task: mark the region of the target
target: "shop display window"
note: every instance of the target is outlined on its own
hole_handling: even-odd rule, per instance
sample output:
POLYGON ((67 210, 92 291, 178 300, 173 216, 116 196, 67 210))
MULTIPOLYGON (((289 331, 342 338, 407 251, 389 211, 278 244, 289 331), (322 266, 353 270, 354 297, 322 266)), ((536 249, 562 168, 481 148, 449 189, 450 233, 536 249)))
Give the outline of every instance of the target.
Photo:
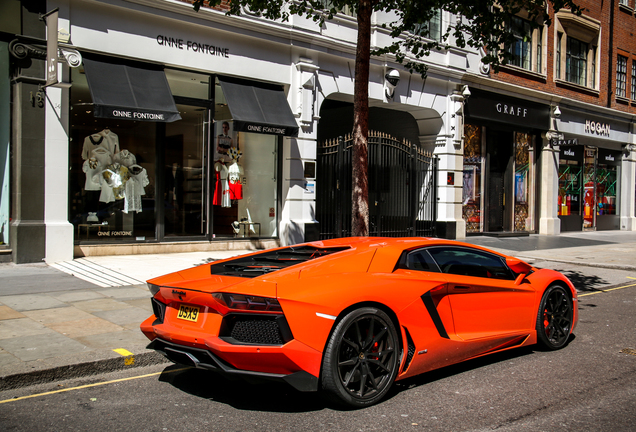
POLYGON ((559 185, 558 208, 558 216, 579 215, 581 210, 580 206, 581 182, 582 167, 580 162, 576 160, 559 159, 559 185))
POLYGON ((598 210, 597 208, 598 215, 617 215, 617 167, 613 166, 606 166, 599 164, 597 176, 598 180, 597 192, 598 210))
POLYGON ((619 190, 620 166, 621 156, 619 152, 610 152, 603 149, 599 149, 598 153, 597 170, 596 174, 597 184, 596 190, 597 202, 597 216, 610 215, 618 215, 618 200, 620 195, 619 190))
POLYGON ((534 200, 534 164, 532 163, 534 155, 533 146, 534 136, 526 133, 515 133, 515 170, 514 193, 515 197, 514 220, 514 231, 530 231, 534 229, 534 220, 533 216, 534 200))
POLYGON ((157 123, 116 119, 94 118, 92 99, 83 68, 72 68, 71 75, 72 80, 70 116, 70 174, 69 178, 70 200, 69 218, 76 230, 76 241, 139 241, 155 239, 155 148, 157 137, 157 123))
POLYGON ((212 189, 213 236, 218 237, 228 236, 241 237, 276 237, 277 231, 278 136, 235 131, 230 111, 222 89, 217 80, 215 88, 215 113, 213 150, 212 189))
POLYGON ((462 209, 462 216, 466 223, 466 233, 477 233, 483 231, 482 210, 482 176, 484 159, 482 155, 482 130, 481 126, 469 125, 465 125, 464 130, 465 145, 464 149, 463 178, 462 209))
POLYGON ((209 76, 172 70, 165 71, 167 81, 175 101, 180 119, 172 122, 139 121, 120 118, 96 118, 90 88, 83 68, 72 69, 70 152, 70 220, 76 228, 76 241, 133 242, 160 240, 176 236, 185 237, 203 237, 208 233, 205 165, 209 118, 209 76))
MULTIPOLYGON (((234 130, 235 123, 218 78, 200 73, 168 69, 163 71, 170 91, 169 99, 174 101, 175 121, 141 121, 118 118, 96 118, 90 85, 83 68, 72 69, 70 149, 70 219, 76 229, 76 241, 132 242, 206 238, 261 237, 277 237, 279 136, 234 130)), ((101 59, 95 67, 111 64, 101 59)), ((252 89, 246 84, 245 91, 252 89)))

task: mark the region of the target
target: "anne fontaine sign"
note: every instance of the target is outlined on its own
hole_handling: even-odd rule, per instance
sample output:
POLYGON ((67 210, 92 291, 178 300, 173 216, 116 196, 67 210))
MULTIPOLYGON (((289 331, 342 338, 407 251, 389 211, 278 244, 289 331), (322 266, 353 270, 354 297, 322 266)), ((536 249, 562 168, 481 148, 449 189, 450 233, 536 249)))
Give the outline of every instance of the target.
POLYGON ((229 48, 222 47, 178 38, 175 38, 163 35, 158 35, 156 38, 158 45, 181 50, 182 50, 206 54, 218 57, 229 58, 229 48))

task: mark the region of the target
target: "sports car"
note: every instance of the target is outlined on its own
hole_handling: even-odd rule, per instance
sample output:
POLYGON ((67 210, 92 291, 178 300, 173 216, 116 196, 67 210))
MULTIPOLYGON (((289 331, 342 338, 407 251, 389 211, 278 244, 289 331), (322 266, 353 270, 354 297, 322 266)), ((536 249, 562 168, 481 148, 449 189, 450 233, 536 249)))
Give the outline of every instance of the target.
POLYGON ((301 391, 320 391, 339 402, 352 407, 364 407, 378 402, 385 396, 394 381, 484 355, 538 343, 548 350, 560 349, 566 345, 578 321, 577 294, 571 282, 559 272, 536 268, 518 259, 462 242, 428 238, 395 238, 357 237, 313 242, 267 250, 218 261, 148 280, 154 314, 141 324, 141 331, 152 341, 148 347, 162 353, 174 362, 215 371, 228 376, 281 380, 301 391))

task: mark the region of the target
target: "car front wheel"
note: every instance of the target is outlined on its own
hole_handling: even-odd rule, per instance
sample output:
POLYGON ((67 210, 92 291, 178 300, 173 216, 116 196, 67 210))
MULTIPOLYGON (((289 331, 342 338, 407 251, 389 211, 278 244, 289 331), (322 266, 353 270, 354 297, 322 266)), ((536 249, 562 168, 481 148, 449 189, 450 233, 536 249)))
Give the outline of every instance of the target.
POLYGON ((573 319, 573 310, 572 301, 565 288, 560 285, 553 285, 546 290, 541 301, 538 313, 536 327, 537 331, 538 341, 541 345, 550 350, 554 350, 562 348, 568 342, 573 319))
POLYGON ((325 351, 322 369, 322 386, 326 393, 339 402, 355 407, 365 407, 376 403, 386 395, 396 377, 399 365, 399 346, 397 332, 390 318, 382 310, 371 307, 364 307, 349 312, 337 325, 329 340, 325 351))

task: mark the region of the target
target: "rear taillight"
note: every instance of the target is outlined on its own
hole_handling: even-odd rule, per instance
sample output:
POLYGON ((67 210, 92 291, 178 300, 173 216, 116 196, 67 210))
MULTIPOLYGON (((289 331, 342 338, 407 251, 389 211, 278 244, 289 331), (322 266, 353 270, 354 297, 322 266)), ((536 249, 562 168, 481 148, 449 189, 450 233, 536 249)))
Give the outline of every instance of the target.
POLYGON ((282 309, 277 299, 273 298, 227 293, 213 293, 212 296, 225 310, 220 312, 224 314, 231 311, 258 312, 278 314, 282 314, 282 309))
POLYGON ((159 322, 153 323, 153 325, 156 324, 162 324, 164 320, 165 315, 166 305, 155 298, 152 298, 151 301, 153 312, 155 316, 159 322))
POLYGON ((154 296, 159 292, 161 287, 157 285, 153 284, 147 282, 147 285, 152 295, 153 296, 154 296))

